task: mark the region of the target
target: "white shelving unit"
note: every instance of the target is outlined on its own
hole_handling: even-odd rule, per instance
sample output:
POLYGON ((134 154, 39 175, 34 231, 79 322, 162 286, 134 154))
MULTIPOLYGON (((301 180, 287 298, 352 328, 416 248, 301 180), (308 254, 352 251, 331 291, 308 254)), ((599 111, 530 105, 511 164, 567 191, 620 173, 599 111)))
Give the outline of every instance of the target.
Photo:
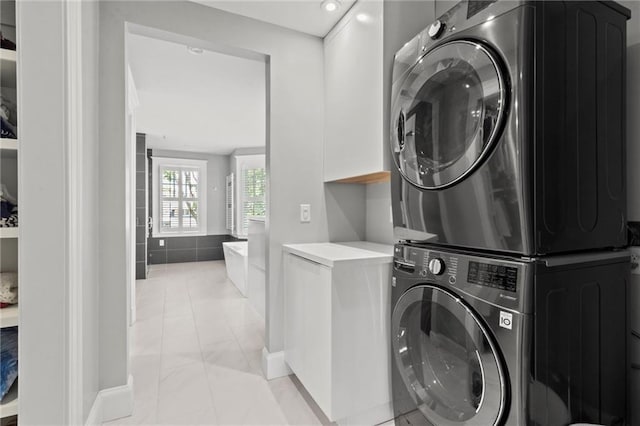
MULTIPOLYGON (((18 140, 14 139, 0 138, 0 158, 2 158, 2 161, 17 161, 18 144, 18 140)), ((0 238, 18 238, 18 227, 0 227, 0 238)), ((2 72, 4 72, 4 68, 1 68, 2 72)))
POLYGON ((0 150, 17 151, 18 147, 18 143, 17 139, 10 139, 0 138, 0 150))
POLYGON ((1 309, 0 310, 0 328, 12 327, 18 325, 18 305, 15 305, 1 309))
MULTIPOLYGON (((17 196, 17 188, 19 184, 17 179, 18 143, 17 139, 0 138, 0 159, 2 171, 0 175, 0 183, 7 185, 8 192, 13 196, 17 196)), ((0 49, 0 84, 3 102, 17 103, 17 55, 15 50, 0 49)), ((0 271, 17 271, 17 252, 19 231, 17 227, 1 227, 0 232, 0 242, 3 251, 0 260, 0 271)), ((10 1, 3 0, 0 5, 2 10, 0 14, 0 25, 3 36, 15 42, 15 1, 10 1)), ((0 420, 18 415, 18 380, 16 380, 0 403, 0 420)), ((15 305, 0 309, 0 328, 17 327, 19 320, 19 305, 15 305)), ((19 136, 19 130, 15 133, 19 136)))
POLYGON ((18 238, 19 230, 18 232, 18 227, 3 227, 5 228, 0 228, 0 238, 18 238))

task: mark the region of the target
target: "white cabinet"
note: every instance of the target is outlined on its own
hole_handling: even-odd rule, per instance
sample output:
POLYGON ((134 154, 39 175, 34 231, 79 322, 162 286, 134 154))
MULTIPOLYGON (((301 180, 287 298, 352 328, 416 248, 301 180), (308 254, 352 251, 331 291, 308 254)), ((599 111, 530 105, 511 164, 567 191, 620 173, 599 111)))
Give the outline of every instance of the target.
POLYGON ((293 244, 284 246, 285 311, 285 361, 328 418, 341 424, 379 424, 392 418, 389 376, 389 339, 391 256, 390 246, 367 243, 354 243, 355 247, 339 244, 324 243, 320 244, 293 244))
POLYGON ((383 136, 383 2, 373 1, 359 1, 324 39, 325 70, 325 147, 324 178, 325 182, 346 180, 357 182, 359 177, 363 183, 367 178, 379 181, 388 177, 385 159, 387 155, 387 145, 383 136))
POLYGON ((330 383, 331 346, 330 331, 330 323, 331 271, 328 267, 288 253, 285 257, 285 279, 286 283, 285 298, 285 358, 290 367, 327 415, 331 412, 330 383))

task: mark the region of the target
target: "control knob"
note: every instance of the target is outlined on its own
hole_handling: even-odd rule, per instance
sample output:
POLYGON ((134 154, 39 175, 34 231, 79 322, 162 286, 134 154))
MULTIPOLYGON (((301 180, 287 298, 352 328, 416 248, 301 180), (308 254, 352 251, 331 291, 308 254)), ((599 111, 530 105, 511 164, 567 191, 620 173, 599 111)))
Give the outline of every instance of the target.
POLYGON ((440 275, 444 273, 445 269, 445 264, 443 260, 439 258, 434 258, 429 261, 428 267, 430 272, 435 275, 440 275))
POLYGON ((437 20, 431 24, 428 30, 428 34, 430 38, 434 40, 438 38, 443 32, 445 28, 445 24, 441 21, 437 20))

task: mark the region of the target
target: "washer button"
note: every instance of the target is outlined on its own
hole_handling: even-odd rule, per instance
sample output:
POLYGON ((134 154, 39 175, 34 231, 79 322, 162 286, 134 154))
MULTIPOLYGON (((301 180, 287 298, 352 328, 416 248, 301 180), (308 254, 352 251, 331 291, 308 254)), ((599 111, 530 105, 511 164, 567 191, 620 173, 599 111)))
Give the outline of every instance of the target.
POLYGON ((444 31, 445 25, 442 21, 438 20, 436 20, 436 21, 432 23, 428 30, 428 34, 430 38, 434 40, 438 38, 442 33, 444 31))
POLYGON ((444 273, 445 268, 445 264, 443 260, 439 258, 434 258, 429 261, 429 262, 428 266, 431 273, 435 275, 440 275, 444 273))

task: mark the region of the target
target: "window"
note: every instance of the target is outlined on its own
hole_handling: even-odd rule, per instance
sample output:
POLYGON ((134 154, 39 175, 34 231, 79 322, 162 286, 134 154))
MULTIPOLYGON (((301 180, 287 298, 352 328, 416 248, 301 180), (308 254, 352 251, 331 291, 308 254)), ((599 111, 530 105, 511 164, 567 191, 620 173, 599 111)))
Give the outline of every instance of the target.
POLYGON ((246 238, 248 234, 249 217, 254 216, 266 216, 266 179, 265 154, 241 154, 239 155, 234 155, 232 169, 234 173, 235 180, 234 184, 235 188, 233 198, 234 226, 232 234, 236 237, 242 238, 246 238))
POLYGON ((153 193, 154 197, 153 204, 153 213, 154 223, 153 232, 154 236, 187 235, 206 235, 206 161, 153 157, 153 193))
POLYGON ((265 189, 266 175, 264 167, 259 168, 244 168, 242 172, 242 183, 241 226, 241 235, 248 235, 248 218, 252 216, 265 216, 266 212, 265 201, 265 189))

